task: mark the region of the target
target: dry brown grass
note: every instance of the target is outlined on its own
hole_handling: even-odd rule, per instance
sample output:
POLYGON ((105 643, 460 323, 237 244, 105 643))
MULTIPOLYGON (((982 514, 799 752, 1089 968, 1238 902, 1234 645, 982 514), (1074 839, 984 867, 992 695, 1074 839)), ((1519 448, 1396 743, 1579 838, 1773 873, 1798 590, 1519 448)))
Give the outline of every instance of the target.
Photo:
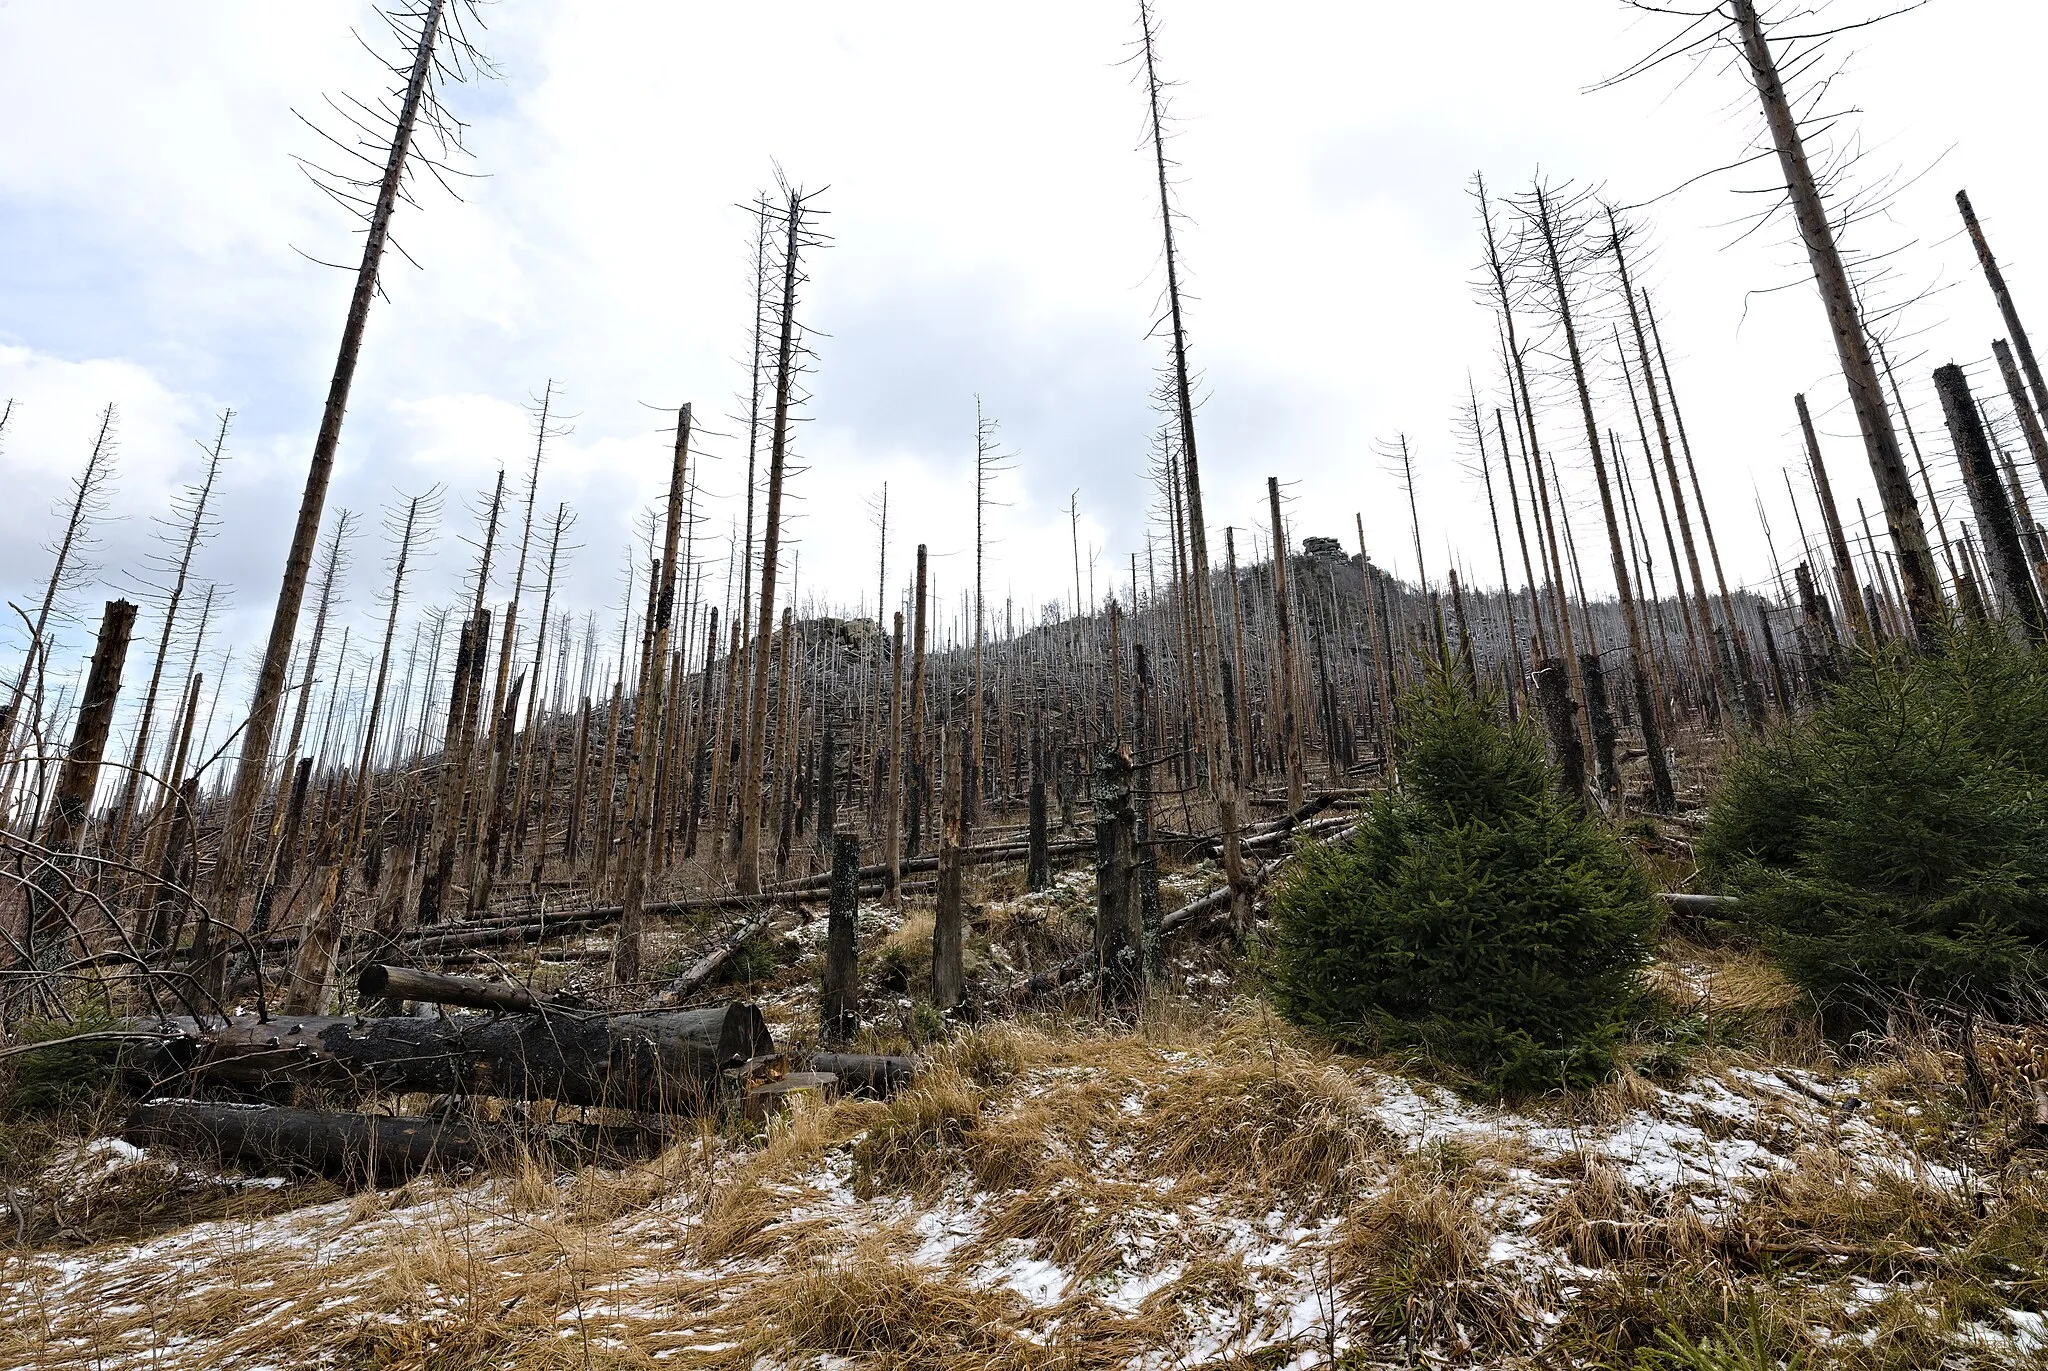
POLYGON ((1447 1347, 1465 1351, 1505 1352, 1528 1344, 1531 1316, 1520 1295, 1486 1262, 1494 1231, 1477 1206, 1479 1186, 1469 1177, 1455 1178, 1423 1163, 1401 1167, 1385 1187, 1346 1211, 1331 1251, 1332 1274, 1347 1298, 1353 1329, 1379 1345, 1397 1345, 1410 1357, 1422 1348, 1447 1347))
POLYGON ((1379 1123, 1371 1071, 1243 1010, 1214 1013, 1167 1001, 1131 1031, 1050 1016, 958 1032, 932 1049, 920 1082, 888 1103, 805 1100, 761 1131, 712 1124, 634 1167, 557 1169, 537 1156, 515 1157, 490 1181, 460 1186, 432 1178, 280 1218, 220 1224, 173 1253, 106 1250, 80 1269, 17 1258, 0 1285, 0 1366, 181 1371, 275 1361, 279 1346, 339 1364, 399 1368, 670 1366, 725 1371, 833 1357, 846 1367, 982 1371, 1065 1366, 1270 1366, 1347 1334, 1356 1366, 1625 1366, 1664 1329, 1715 1338, 1759 1309, 1769 1347, 1887 1371, 1958 1361, 1959 1326, 2048 1296, 2048 1184, 2020 1160, 1989 1174, 1975 1198, 1941 1179, 1869 1166, 1873 1149, 1954 1165, 1990 1151, 1952 1126, 1956 1081, 1943 1045, 1899 1046, 1897 1061, 1866 1059, 1862 1095, 1938 1118, 1920 1131, 1728 1076, 1750 1115, 1718 1122, 1635 1076, 1534 1115, 1589 1141, 1561 1156, 1483 1114, 1414 1150, 1379 1123), (1644 1111, 1771 1146, 1798 1164, 1766 1178, 1718 1225, 1675 1192, 1600 1154, 1599 1132, 1644 1111), (1879 1281, 1895 1270, 1922 1283, 1876 1304, 1850 1297, 1848 1275, 1879 1281), (1874 1350, 1824 1343, 1815 1331, 1872 1338, 1874 1350), (1826 1245, 1902 1259, 1827 1258, 1826 1245))

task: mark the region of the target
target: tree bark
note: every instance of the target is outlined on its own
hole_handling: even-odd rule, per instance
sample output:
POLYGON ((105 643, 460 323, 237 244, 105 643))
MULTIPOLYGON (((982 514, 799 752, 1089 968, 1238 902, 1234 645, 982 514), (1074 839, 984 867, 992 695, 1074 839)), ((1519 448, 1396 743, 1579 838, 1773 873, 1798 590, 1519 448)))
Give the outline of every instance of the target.
POLYGON ((132 1051, 124 1061, 128 1073, 160 1086, 184 1078, 260 1085, 285 1080, 321 1083, 373 1093, 483 1094, 510 1099, 553 1099, 567 1104, 674 1112, 691 1112, 712 1099, 721 1072, 775 1051, 763 1018, 753 1005, 736 1003, 704 1010, 617 1016, 526 1014, 511 1017, 459 1015, 444 1018, 277 1016, 265 1024, 243 1015, 225 1027, 200 1030, 189 1018, 169 1021, 177 1036, 132 1051))
POLYGON ((2013 348, 2031 386, 2034 406, 2040 416, 2048 419, 2048 384, 2044 384, 2042 372, 2001 270, 1991 252, 1966 191, 1957 191, 1956 201, 1986 277, 1997 303, 2013 348))
POLYGON ((1960 367, 1950 363, 1934 371, 1934 382, 1977 517, 1995 587, 2008 612, 2018 619, 2028 637, 2040 642, 2047 627, 2025 555, 2019 529, 1966 378, 1960 367))
POLYGON ((821 1038, 828 1043, 844 1043, 858 1030, 859 1014, 856 926, 858 898, 859 841, 852 833, 839 833, 832 836, 833 863, 826 950, 820 1005, 821 1038))
POLYGON ((947 757, 942 743, 942 788, 944 792, 941 843, 939 854, 933 942, 932 993, 934 1003, 943 1011, 957 1007, 965 999, 964 932, 960 830, 960 787, 968 762, 965 748, 957 748, 955 757, 947 757))
POLYGON ((352 1184, 388 1184, 427 1169, 477 1167, 487 1162, 493 1150, 483 1135, 466 1124, 452 1121, 181 1100, 155 1100, 138 1105, 120 1127, 119 1137, 138 1146, 161 1147, 257 1169, 309 1170, 352 1184))
POLYGON ((1890 414, 1884 402, 1855 296, 1770 47, 1752 0, 1731 0, 1734 20, 1786 182, 1786 186, 1834 338, 1842 370, 1895 547, 1915 638, 1922 648, 1931 648, 1943 617, 1943 603, 1925 531, 1890 414))
POLYGON ((57 779, 50 818, 42 836, 45 852, 29 893, 18 951, 23 964, 32 967, 38 957, 41 926, 52 911, 63 908, 70 893, 69 859, 81 846, 116 705, 137 607, 124 599, 106 602, 97 641, 75 721, 72 740, 57 779))
POLYGON ((1105 751, 1096 762, 1094 791, 1097 889, 1094 947, 1103 1007, 1121 1016, 1137 1010, 1144 996, 1146 965, 1142 912, 1136 876, 1135 817, 1132 805, 1132 763, 1127 751, 1105 751))
POLYGON ((740 843, 735 872, 735 891, 746 895, 760 890, 760 840, 763 772, 767 742, 769 665, 767 649, 774 629, 775 595, 789 410, 794 368, 794 314, 803 203, 794 191, 788 196, 775 399, 771 434, 769 484, 763 531, 760 586, 747 733, 740 779, 740 843))
POLYGON ((1858 591, 1846 536, 1804 395, 1799 394, 1794 397, 1807 447, 1817 499, 1820 505, 1834 563, 1837 590, 1853 629, 1864 643, 1874 643, 1874 626, 1866 611, 1858 591))

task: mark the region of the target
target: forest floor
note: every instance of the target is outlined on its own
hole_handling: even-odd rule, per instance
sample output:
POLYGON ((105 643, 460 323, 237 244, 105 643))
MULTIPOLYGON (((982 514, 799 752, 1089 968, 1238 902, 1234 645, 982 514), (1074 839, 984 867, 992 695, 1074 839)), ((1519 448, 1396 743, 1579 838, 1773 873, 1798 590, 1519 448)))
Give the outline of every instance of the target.
MULTIPOLYGON (((1102 1022, 1085 991, 1020 1016, 949 1028, 914 1002, 931 916, 914 903, 903 915, 862 911, 873 1051, 918 1047, 926 1062, 915 1085, 888 1102, 806 1099, 765 1126, 718 1119, 641 1164, 563 1167, 520 1154, 492 1172, 345 1194, 327 1183, 239 1177, 104 1138, 45 1139, 37 1182, 12 1189, 13 1241, 0 1257, 0 1368, 733 1368, 1345 1367, 2020 1368, 2048 1363, 2048 1153, 2020 1146, 2027 1081, 2048 1043, 1980 1028, 1972 1090, 1954 1044, 1924 1025, 1844 1047, 1814 1033, 1792 990, 1755 954, 1666 939, 1652 999, 1619 1078, 1595 1090, 1501 1107, 1479 1103, 1424 1063, 1333 1054, 1272 1018, 1220 949, 1194 939, 1174 948, 1166 986, 1135 1025, 1102 1022)), ((977 886, 972 951, 982 983, 1001 987, 1085 937, 1089 877, 1071 872, 1044 895, 1022 895, 1001 875, 977 886)), ((758 999, 784 1042, 811 1033, 822 919, 777 929, 726 991, 758 999)), ((1199 868, 1172 876, 1168 906, 1213 879, 1199 868)))

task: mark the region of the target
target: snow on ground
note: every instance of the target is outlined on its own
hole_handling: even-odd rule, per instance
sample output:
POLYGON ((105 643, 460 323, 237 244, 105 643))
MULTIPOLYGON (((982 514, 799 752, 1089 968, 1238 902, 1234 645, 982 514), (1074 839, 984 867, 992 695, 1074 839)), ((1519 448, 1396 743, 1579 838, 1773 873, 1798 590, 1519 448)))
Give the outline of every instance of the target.
MULTIPOLYGON (((1009 1336, 1055 1349, 1075 1340, 1104 1349, 1106 1366, 1195 1367, 1273 1351, 1269 1366, 1317 1366, 1352 1342, 1333 1265, 1347 1218, 1340 1212, 1287 1212, 1224 1180, 1157 1174, 1121 1129, 1142 1127, 1166 1096, 1217 1065, 1203 1050, 1122 1047, 1118 1063, 1038 1065, 991 1097, 985 1124, 1110 1091, 1099 1126, 1068 1144, 1061 1222, 1019 1224, 1014 1194, 984 1192, 964 1168, 936 1190, 866 1186, 854 1160, 865 1130, 827 1127, 857 1105, 790 1120, 759 1146, 728 1139, 670 1153, 668 1171, 453 1182, 433 1180, 257 1219, 202 1223, 145 1240, 75 1252, 10 1255, 0 1276, 0 1366, 109 1371, 433 1363, 431 1348, 486 1326, 511 1349, 502 1365, 527 1364, 516 1348, 568 1341, 615 1364, 739 1367, 810 1364, 810 1355, 758 1362, 760 1318, 782 1316, 796 1276, 850 1283, 877 1251, 902 1272, 959 1293, 1009 1336), (787 1144, 790 1164, 778 1171, 763 1160, 787 1144)), ((1708 1221, 1726 1220, 1766 1179, 1799 1165, 1808 1148, 1834 1149, 1867 1173, 1966 1191, 1979 1179, 1955 1165, 1934 1165, 1864 1115, 1854 1080, 1805 1072, 1737 1069, 1668 1089, 1645 1085, 1602 1122, 1476 1106, 1439 1087, 1355 1064, 1328 1068, 1355 1086, 1365 1114, 1354 1127, 1384 1130, 1377 1172, 1359 1178, 1351 1207, 1370 1206, 1409 1164, 1455 1151, 1485 1159, 1475 1209, 1485 1229, 1480 1265, 1508 1299, 1528 1295, 1539 1328, 1557 1324, 1572 1295, 1609 1277, 1574 1261, 1543 1225, 1585 1159, 1604 1161, 1651 1207, 1682 1201, 1708 1221)), ((2044 1315, 2012 1307, 1970 1320, 1959 1337, 1984 1365, 2035 1366, 2048 1347, 2044 1315)), ((1844 1328, 1917 1290, 1850 1274, 1835 1282, 1844 1328)), ((103 1179, 152 1158, 141 1149, 101 1140, 63 1163, 103 1179)), ((830 1365, 861 1366, 860 1346, 811 1348, 830 1365)))

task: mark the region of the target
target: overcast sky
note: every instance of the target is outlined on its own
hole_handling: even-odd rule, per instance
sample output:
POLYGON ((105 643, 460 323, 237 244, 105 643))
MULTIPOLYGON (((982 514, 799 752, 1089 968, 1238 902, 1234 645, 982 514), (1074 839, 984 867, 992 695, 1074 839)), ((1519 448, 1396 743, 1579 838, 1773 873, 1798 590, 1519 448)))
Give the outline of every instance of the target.
MULTIPOLYGON (((742 483, 738 424, 749 318, 747 201, 782 168, 830 212, 802 315, 819 334, 790 525, 807 597, 873 610, 875 535, 867 504, 889 484, 892 584, 926 541, 949 603, 970 576, 975 396, 1015 457, 992 518, 991 595, 1029 606, 1071 596, 1070 494, 1104 594, 1145 540, 1161 268, 1130 5, 1096 0, 1028 4, 506 0, 485 10, 500 79, 450 90, 481 179, 401 210, 396 231, 420 268, 393 259, 370 325, 328 509, 376 510, 439 481, 451 499, 423 598, 446 600, 468 559, 466 501, 530 449, 524 404, 553 379, 575 430, 552 448, 539 499, 579 511, 568 604, 616 604, 631 522, 666 486, 668 408, 696 403, 709 502, 698 551, 722 571, 742 483)), ((1433 574, 1453 552, 1480 582, 1498 582, 1482 496, 1456 436, 1469 373, 1490 404, 1498 382, 1490 316, 1473 290, 1481 243, 1467 185, 1476 170, 1506 194, 1541 173, 1640 203, 1740 154, 1757 124, 1745 88, 1718 64, 1586 93, 1671 32, 1611 0, 1410 4, 1160 0, 1163 63, 1171 77, 1209 527, 1265 525, 1264 478, 1287 482, 1292 533, 1355 539, 1356 512, 1380 561, 1413 574, 1404 498, 1376 448, 1408 435, 1433 574)), ((301 256, 354 261, 360 240, 292 162, 320 145, 293 113, 385 82, 350 34, 381 35, 362 0, 0 0, 0 397, 18 401, 0 458, 0 589, 18 605, 38 594, 64 480, 84 460, 100 405, 121 406, 121 475, 87 608, 130 587, 151 529, 225 407, 237 411, 215 540, 199 572, 234 588, 229 638, 248 660, 266 622, 351 282, 301 256)), ((1868 172, 1914 176, 1856 239, 1871 250, 1913 244, 1896 262, 1903 284, 1949 287, 1913 309, 1908 388, 1938 466, 1951 462, 1925 376, 1940 361, 1981 359, 2001 327, 1955 221, 1953 191, 1969 187, 2022 305, 2048 322, 2037 90, 2048 20, 2033 0, 1939 0, 1846 42, 1831 108, 1855 107, 1868 172)), ((1704 180, 1646 211, 1645 264, 1731 578, 1761 585, 1770 573, 1751 493, 1761 486, 1783 552, 1792 545, 1780 468, 1799 459, 1791 394, 1810 390, 1844 501, 1870 490, 1820 311, 1785 223, 1743 236, 1769 165, 1704 180)), ((1542 418, 1578 500, 1592 498, 1582 427, 1561 403, 1542 418)), ((372 612, 377 547, 359 546, 353 610, 372 612)), ((1601 422, 1630 430, 1624 401, 1605 393, 1601 422)), ((1587 577, 1610 584, 1589 522, 1587 577)))

